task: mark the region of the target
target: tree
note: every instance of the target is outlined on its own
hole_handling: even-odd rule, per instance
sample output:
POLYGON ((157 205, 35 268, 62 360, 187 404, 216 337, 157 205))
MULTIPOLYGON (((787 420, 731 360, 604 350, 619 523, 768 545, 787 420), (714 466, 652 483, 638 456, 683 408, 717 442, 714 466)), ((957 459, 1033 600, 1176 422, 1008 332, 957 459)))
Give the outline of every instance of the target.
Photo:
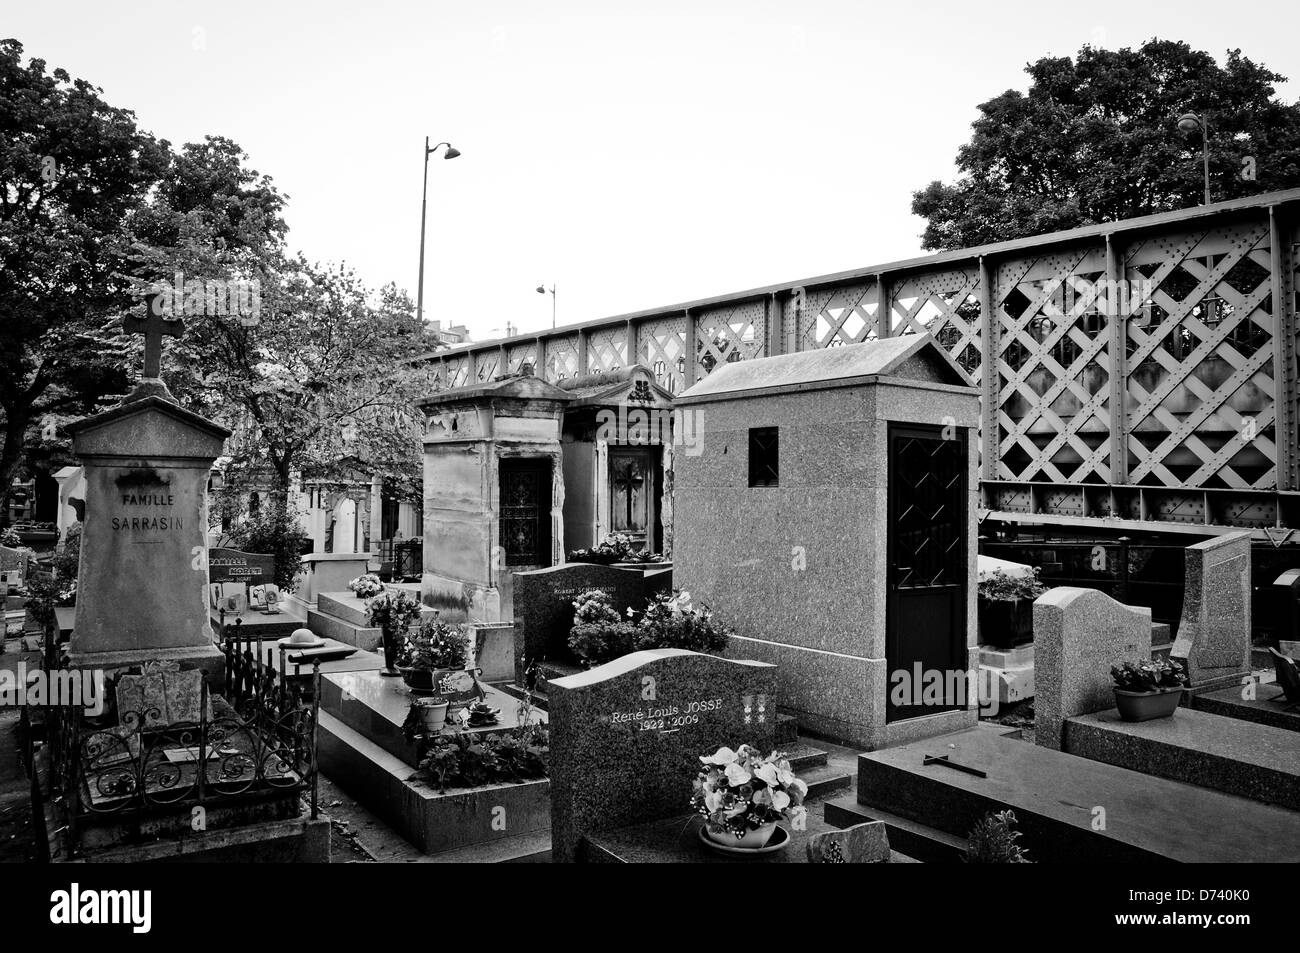
POLYGON ((129 242, 127 224, 167 165, 168 146, 137 129, 132 112, 105 103, 96 87, 59 69, 48 75, 43 60, 33 58, 23 67, 21 43, 9 38, 0 42, 0 430, 0 516, 7 512, 8 496, 26 444, 42 430, 42 417, 88 410, 106 393, 123 389, 125 378, 107 314, 129 304, 129 283, 120 273, 129 242))
POLYGON ((429 349, 430 344, 407 295, 390 285, 373 295, 349 268, 316 266, 300 258, 287 263, 263 285, 261 323, 247 328, 232 320, 203 321, 183 340, 178 363, 193 378, 184 389, 207 393, 215 417, 234 431, 226 446, 234 474, 270 472, 275 510, 286 509, 294 471, 309 479, 327 479, 358 470, 385 477, 410 475, 417 467, 418 434, 411 403, 420 393, 420 376, 405 360, 429 349))
POLYGON ((1278 102, 1273 85, 1286 79, 1231 49, 1222 67, 1210 55, 1181 42, 1152 39, 1137 49, 1103 50, 1085 46, 1076 57, 1045 57, 1025 67, 1032 80, 1027 94, 1012 89, 980 105, 971 140, 957 151, 958 180, 951 184, 935 181, 913 195, 912 212, 928 220, 921 240, 926 249, 959 248, 1194 206, 1203 195, 1200 134, 1179 132, 1176 118, 1189 111, 1209 116, 1212 196, 1217 201, 1300 186, 1300 104, 1278 102))

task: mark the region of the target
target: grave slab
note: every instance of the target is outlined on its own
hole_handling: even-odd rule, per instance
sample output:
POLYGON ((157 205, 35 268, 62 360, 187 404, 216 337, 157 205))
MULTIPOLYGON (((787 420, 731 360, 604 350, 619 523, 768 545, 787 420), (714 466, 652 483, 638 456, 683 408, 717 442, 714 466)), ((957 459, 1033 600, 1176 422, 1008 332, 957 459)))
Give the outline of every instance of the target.
POLYGON ((445 793, 414 776, 412 766, 379 746, 322 709, 318 731, 318 755, 321 771, 368 809, 425 853, 437 854, 482 844, 515 840, 522 835, 544 833, 549 825, 549 779, 540 779, 517 784, 489 785, 473 788, 449 788, 445 793))
POLYGON ((1300 746, 1293 732, 1181 707, 1170 717, 1135 723, 1123 721, 1115 709, 1069 718, 1065 725, 1065 750, 1071 754, 1173 780, 1181 781, 1300 811, 1300 746))
POLYGON ((1192 696, 1192 705, 1194 709, 1300 733, 1300 709, 1286 710, 1289 706, 1275 701, 1284 697, 1281 687, 1271 682, 1256 685, 1254 698, 1243 698, 1243 689, 1240 685, 1192 696))
POLYGON ((984 814, 1009 808, 1015 811, 1023 845, 1037 862, 1295 862, 1300 856, 1300 814, 1233 795, 1082 758, 977 728, 859 756, 858 801, 869 809, 875 807, 963 838, 984 814), (983 778, 940 764, 923 764, 927 756, 947 756, 949 760, 985 773, 983 778), (1097 807, 1105 809, 1105 830, 1094 829, 1097 807))

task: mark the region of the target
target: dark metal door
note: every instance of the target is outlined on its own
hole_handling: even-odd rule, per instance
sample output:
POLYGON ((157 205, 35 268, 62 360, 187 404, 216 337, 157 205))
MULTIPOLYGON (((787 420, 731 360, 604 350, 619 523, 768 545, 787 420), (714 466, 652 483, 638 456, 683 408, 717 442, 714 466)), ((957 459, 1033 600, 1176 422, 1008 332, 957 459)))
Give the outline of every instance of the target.
POLYGON ((966 656, 966 607, 968 575, 966 544, 967 430, 953 427, 950 440, 939 427, 894 424, 889 429, 886 653, 888 666, 888 722, 964 707, 966 656), (897 692, 899 673, 906 692, 897 692))
POLYGON ((500 520, 499 541, 505 555, 505 565, 511 567, 548 567, 552 565, 551 540, 551 460, 547 458, 502 459, 499 466, 500 484, 500 520))

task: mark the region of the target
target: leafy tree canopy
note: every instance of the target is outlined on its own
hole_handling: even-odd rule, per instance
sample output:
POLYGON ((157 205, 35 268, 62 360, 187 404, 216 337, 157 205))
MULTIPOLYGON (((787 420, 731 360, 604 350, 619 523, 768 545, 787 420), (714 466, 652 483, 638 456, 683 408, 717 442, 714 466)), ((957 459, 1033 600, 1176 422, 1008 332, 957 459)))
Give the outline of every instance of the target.
POLYGON ((1200 132, 1179 132, 1176 119, 1188 111, 1208 116, 1212 198, 1218 201, 1300 186, 1300 104, 1278 101, 1274 85, 1286 79, 1232 49, 1221 66, 1210 54, 1181 42, 1152 39, 1137 49, 1104 50, 1085 46, 1076 57, 1045 57, 1025 67, 1032 80, 1027 94, 1011 89, 980 105, 972 139, 957 151, 958 180, 950 184, 934 181, 913 195, 912 211, 928 221, 921 240, 926 249, 954 249, 1194 206, 1204 199, 1200 132))

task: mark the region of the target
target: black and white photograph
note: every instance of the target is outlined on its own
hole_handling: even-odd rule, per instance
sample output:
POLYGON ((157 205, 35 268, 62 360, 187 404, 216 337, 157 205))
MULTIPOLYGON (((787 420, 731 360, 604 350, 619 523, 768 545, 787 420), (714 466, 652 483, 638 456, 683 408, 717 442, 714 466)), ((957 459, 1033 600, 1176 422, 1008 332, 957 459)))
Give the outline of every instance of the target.
POLYGON ((937 917, 903 903, 959 895, 972 936, 1054 931, 1241 942, 1296 921, 1273 864, 1300 864, 1300 13, 1291 2, 1138 4, 936 0, 883 5, 837 0, 146 2, 4 3, 0 29, 0 892, 54 936, 189 937, 219 914, 328 939, 349 923, 437 940, 442 897, 490 927, 494 902, 550 925, 653 882, 665 905, 714 917, 821 894, 823 882, 757 875, 760 864, 883 864, 853 879, 885 921, 937 917), (674 882, 527 867, 439 871, 424 864, 675 864, 674 882), (1053 865, 990 877, 970 864, 1053 865))

